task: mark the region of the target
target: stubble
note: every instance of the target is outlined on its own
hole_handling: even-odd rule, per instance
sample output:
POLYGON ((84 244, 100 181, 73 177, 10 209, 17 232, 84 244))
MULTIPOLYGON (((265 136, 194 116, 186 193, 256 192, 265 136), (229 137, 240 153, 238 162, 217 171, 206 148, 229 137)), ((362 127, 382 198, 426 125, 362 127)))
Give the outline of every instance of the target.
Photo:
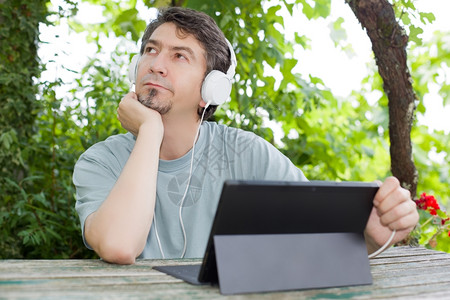
POLYGON ((162 101, 157 101, 156 97, 159 93, 158 90, 154 89, 150 89, 148 93, 143 95, 142 94, 138 94, 138 101, 144 105, 145 106, 158 112, 162 115, 163 115, 169 112, 172 106, 172 102, 164 103, 159 103, 162 101))

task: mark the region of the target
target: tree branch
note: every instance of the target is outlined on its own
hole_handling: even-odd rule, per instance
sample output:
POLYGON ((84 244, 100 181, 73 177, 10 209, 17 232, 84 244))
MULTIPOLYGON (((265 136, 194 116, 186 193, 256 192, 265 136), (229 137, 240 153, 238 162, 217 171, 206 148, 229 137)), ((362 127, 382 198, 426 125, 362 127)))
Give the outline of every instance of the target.
POLYGON ((372 47, 378 67, 379 73, 383 80, 383 88, 389 100, 389 125, 391 168, 392 174, 400 180, 401 184, 411 192, 411 196, 415 198, 418 179, 418 174, 413 161, 411 140, 410 135, 414 114, 416 96, 412 87, 412 80, 406 63, 407 59, 406 48, 408 37, 402 27, 398 24, 391 4, 385 0, 346 0, 357 18, 366 31, 372 43, 372 47))

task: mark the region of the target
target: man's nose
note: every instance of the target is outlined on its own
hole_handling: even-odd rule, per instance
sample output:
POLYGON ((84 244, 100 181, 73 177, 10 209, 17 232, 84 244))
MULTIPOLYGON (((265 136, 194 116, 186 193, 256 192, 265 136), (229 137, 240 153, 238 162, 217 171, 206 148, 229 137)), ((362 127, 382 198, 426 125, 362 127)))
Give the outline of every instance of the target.
POLYGON ((168 59, 167 55, 163 53, 160 53, 156 56, 155 56, 150 65, 150 68, 151 72, 155 73, 159 73, 160 75, 165 76, 167 75, 167 67, 168 59))

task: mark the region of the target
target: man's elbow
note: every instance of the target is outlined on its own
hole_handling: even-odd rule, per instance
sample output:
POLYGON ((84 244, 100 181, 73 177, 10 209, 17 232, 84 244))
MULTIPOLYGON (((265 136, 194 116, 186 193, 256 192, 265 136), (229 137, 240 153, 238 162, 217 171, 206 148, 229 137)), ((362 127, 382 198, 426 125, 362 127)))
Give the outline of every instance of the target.
POLYGON ((87 242, 102 259, 108 262, 118 264, 134 264, 137 256, 143 251, 145 244, 138 244, 129 237, 131 236, 124 236, 117 232, 103 231, 100 233, 92 230, 93 226, 85 226, 85 237, 87 242))
POLYGON ((117 264, 126 265, 134 264, 137 256, 135 250, 130 247, 128 247, 121 245, 103 245, 96 251, 99 256, 104 260, 108 262, 117 264))

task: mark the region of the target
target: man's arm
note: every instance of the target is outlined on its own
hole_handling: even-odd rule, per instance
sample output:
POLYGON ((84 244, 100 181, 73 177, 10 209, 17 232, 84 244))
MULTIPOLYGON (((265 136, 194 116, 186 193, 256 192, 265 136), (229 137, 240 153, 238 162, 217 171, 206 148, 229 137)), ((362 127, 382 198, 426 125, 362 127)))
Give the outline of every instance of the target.
POLYGON ((107 197, 98 210, 87 217, 85 223, 85 238, 88 244, 106 261, 122 264, 132 264, 137 256, 143 251, 152 222, 156 197, 156 187, 159 157, 159 152, 163 135, 163 126, 160 114, 144 106, 138 102, 135 93, 129 93, 122 99, 118 109, 118 118, 124 128, 131 132, 137 137, 135 145, 117 181, 107 197))
POLYGON ((399 181, 394 177, 388 177, 381 186, 374 199, 374 207, 369 218, 365 231, 366 243, 369 254, 374 252, 384 245, 391 235, 393 230, 397 230, 391 244, 392 245, 406 238, 416 225, 419 219, 415 203, 411 200, 409 191, 401 187, 399 181))

